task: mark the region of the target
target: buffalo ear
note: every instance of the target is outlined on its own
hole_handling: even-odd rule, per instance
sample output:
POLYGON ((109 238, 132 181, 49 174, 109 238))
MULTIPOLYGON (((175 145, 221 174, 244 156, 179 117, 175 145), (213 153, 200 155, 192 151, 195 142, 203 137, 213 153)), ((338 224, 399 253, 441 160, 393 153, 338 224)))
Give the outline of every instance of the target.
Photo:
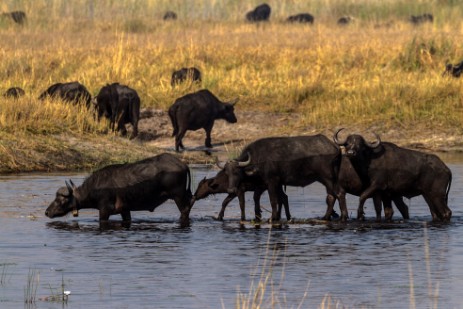
POLYGON ((239 98, 236 98, 228 103, 233 106, 239 101, 239 98))
POLYGON ((252 176, 256 174, 257 173, 257 169, 255 167, 251 168, 245 169, 245 174, 248 176, 252 176))

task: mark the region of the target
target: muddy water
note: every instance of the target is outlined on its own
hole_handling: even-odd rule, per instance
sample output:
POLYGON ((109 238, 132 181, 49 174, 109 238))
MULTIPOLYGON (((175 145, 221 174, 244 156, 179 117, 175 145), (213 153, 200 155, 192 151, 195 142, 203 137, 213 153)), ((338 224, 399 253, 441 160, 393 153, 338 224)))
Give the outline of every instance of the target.
MULTIPOLYGON (((352 308, 407 308, 412 307, 463 308, 463 263, 463 158, 445 158, 454 175, 449 204, 454 214, 450 224, 429 224, 430 214, 427 206, 420 197, 407 201, 412 219, 403 223, 397 210, 392 224, 373 223, 374 211, 371 203, 366 206, 367 221, 361 224, 350 219, 347 224, 314 222, 283 225, 279 230, 265 225, 257 228, 249 224, 240 225, 237 201, 232 202, 225 214, 225 222, 214 221, 224 196, 218 195, 196 203, 191 213, 192 225, 182 230, 177 223, 178 209, 169 201, 154 211, 133 213, 134 222, 130 228, 122 228, 117 216, 105 230, 99 227, 96 211, 81 211, 79 218, 68 217, 51 220, 44 216, 44 210, 53 198, 57 188, 71 177, 77 185, 83 181, 84 174, 0 176, 0 308, 234 308, 240 291, 245 297, 259 282, 261 275, 271 275, 266 286, 264 303, 284 308, 315 308, 324 303, 339 304, 352 308), (26 285, 34 285, 35 303, 24 305, 26 285), (50 296, 61 294, 63 282, 65 290, 71 291, 67 304, 53 300, 50 296)), ((292 215, 297 218, 316 218, 324 215, 324 188, 315 184, 306 188, 288 188, 292 215)), ((195 184, 202 178, 217 173, 204 167, 192 167, 195 184)), ((354 216, 357 198, 350 196, 348 202, 350 214, 354 216)), ((247 198, 247 218, 253 218, 251 194, 247 198)), ((265 193, 262 204, 270 205, 265 193)))

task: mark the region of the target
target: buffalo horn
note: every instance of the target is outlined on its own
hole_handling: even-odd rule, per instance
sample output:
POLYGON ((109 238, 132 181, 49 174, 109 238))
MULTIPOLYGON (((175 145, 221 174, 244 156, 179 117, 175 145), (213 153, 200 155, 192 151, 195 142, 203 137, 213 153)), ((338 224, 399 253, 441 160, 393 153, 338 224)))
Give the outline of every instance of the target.
POLYGON ((371 148, 373 148, 373 149, 378 147, 381 143, 380 137, 375 133, 374 133, 376 140, 372 142, 366 142, 366 145, 371 148))
POLYGON ((251 162, 251 156, 248 152, 247 156, 248 154, 248 160, 243 162, 242 161, 238 161, 238 166, 240 167, 244 167, 248 166, 251 162))
POLYGON ((338 145, 341 146, 345 145, 346 141, 346 139, 342 141, 339 141, 338 136, 339 132, 345 129, 343 128, 341 128, 337 130, 333 137, 334 142, 338 145))
POLYGON ((67 181, 65 181, 66 186, 69 192, 69 195, 72 195, 73 193, 73 186, 67 181))
POLYGON ((235 98, 235 99, 229 102, 229 105, 230 103, 233 107, 239 100, 239 98, 235 98))

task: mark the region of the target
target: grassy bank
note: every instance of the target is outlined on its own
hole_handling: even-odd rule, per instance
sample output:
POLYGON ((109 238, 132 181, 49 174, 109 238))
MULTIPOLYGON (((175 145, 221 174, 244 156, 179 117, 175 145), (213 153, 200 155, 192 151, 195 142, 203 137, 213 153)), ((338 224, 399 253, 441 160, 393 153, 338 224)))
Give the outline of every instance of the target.
POLYGON ((85 168, 140 158, 157 151, 139 142, 131 142, 107 133, 106 124, 96 124, 91 113, 59 103, 37 101, 38 95, 52 83, 79 80, 95 95, 105 83, 117 81, 129 85, 138 91, 144 107, 167 109, 175 99, 198 88, 187 85, 171 89, 170 77, 173 70, 186 66, 197 66, 203 73, 203 86, 221 98, 240 98, 239 109, 247 111, 265 111, 301 114, 299 122, 288 124, 287 132, 302 133, 307 129, 322 129, 340 127, 373 129, 380 134, 394 130, 409 131, 413 134, 426 136, 435 131, 448 132, 448 136, 461 136, 463 128, 462 80, 441 76, 446 62, 456 63, 463 59, 460 43, 463 33, 463 8, 453 0, 409 2, 397 0, 381 1, 349 0, 320 1, 309 5, 304 1, 267 2, 272 6, 271 22, 259 25, 243 22, 244 13, 260 2, 234 1, 105 1, 79 0, 29 1, 11 0, 2 2, 2 11, 21 9, 27 12, 29 22, 23 27, 6 20, 0 20, 0 55, 0 93, 12 86, 19 86, 26 90, 26 96, 18 101, 0 98, 0 159, 1 171, 25 171, 43 168, 47 170, 85 168), (315 25, 289 25, 283 22, 288 15, 306 11, 315 15, 315 25), (434 23, 414 27, 407 21, 408 15, 434 13, 434 23), (338 27, 335 20, 345 14, 355 16, 355 22, 347 27, 338 27), (177 21, 163 22, 162 15, 168 9, 176 11, 179 17, 177 21), (52 158, 55 152, 58 160, 34 165, 41 157, 52 158), (58 155, 70 152, 61 159, 58 155))

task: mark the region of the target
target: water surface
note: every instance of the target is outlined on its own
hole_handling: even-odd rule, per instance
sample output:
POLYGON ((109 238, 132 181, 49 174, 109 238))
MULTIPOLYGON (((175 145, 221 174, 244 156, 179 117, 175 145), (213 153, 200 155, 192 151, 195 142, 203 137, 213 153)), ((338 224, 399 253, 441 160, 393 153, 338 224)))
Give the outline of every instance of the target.
MULTIPOLYGON (((100 229, 97 210, 81 210, 79 218, 67 217, 50 220, 44 216, 45 207, 54 199, 55 191, 70 177, 79 186, 86 174, 38 174, 0 176, 0 308, 223 308, 234 308, 239 292, 246 296, 259 282, 262 276, 272 275, 267 284, 265 303, 273 302, 277 307, 288 308, 316 308, 325 300, 352 308, 405 308, 414 307, 463 308, 463 295, 460 291, 463 284, 463 219, 462 215, 463 191, 463 160, 449 160, 448 164, 454 174, 449 203, 453 216, 450 224, 432 224, 429 210, 422 197, 406 201, 410 208, 411 221, 402 222, 398 211, 394 214, 395 222, 391 224, 375 224, 373 206, 369 203, 366 208, 367 221, 362 224, 351 219, 347 224, 334 223, 288 224, 276 229, 264 224, 259 229, 250 224, 240 224, 238 201, 233 201, 226 210, 224 222, 215 221, 224 195, 217 195, 197 202, 191 213, 192 225, 183 229, 178 225, 179 212, 174 202, 167 202, 152 212, 132 212, 133 222, 130 228, 121 227, 119 216, 114 216, 108 228, 100 229), (38 280, 35 303, 26 306, 24 293, 31 276, 38 280), (71 293, 67 304, 50 301, 50 295, 60 294, 62 282, 71 293)), ((295 218, 319 218, 325 213, 325 190, 321 185, 315 184, 305 188, 288 188, 291 212, 295 218)), ((198 166, 193 168, 194 186, 205 176, 213 176, 218 170, 198 166)), ((357 197, 348 196, 349 215, 356 214, 357 197)), ((247 194, 247 218, 253 218, 252 194, 247 194)), ((269 211, 268 196, 263 194, 263 205, 269 211)), ((269 217, 269 213, 264 210, 264 216, 269 217)))

